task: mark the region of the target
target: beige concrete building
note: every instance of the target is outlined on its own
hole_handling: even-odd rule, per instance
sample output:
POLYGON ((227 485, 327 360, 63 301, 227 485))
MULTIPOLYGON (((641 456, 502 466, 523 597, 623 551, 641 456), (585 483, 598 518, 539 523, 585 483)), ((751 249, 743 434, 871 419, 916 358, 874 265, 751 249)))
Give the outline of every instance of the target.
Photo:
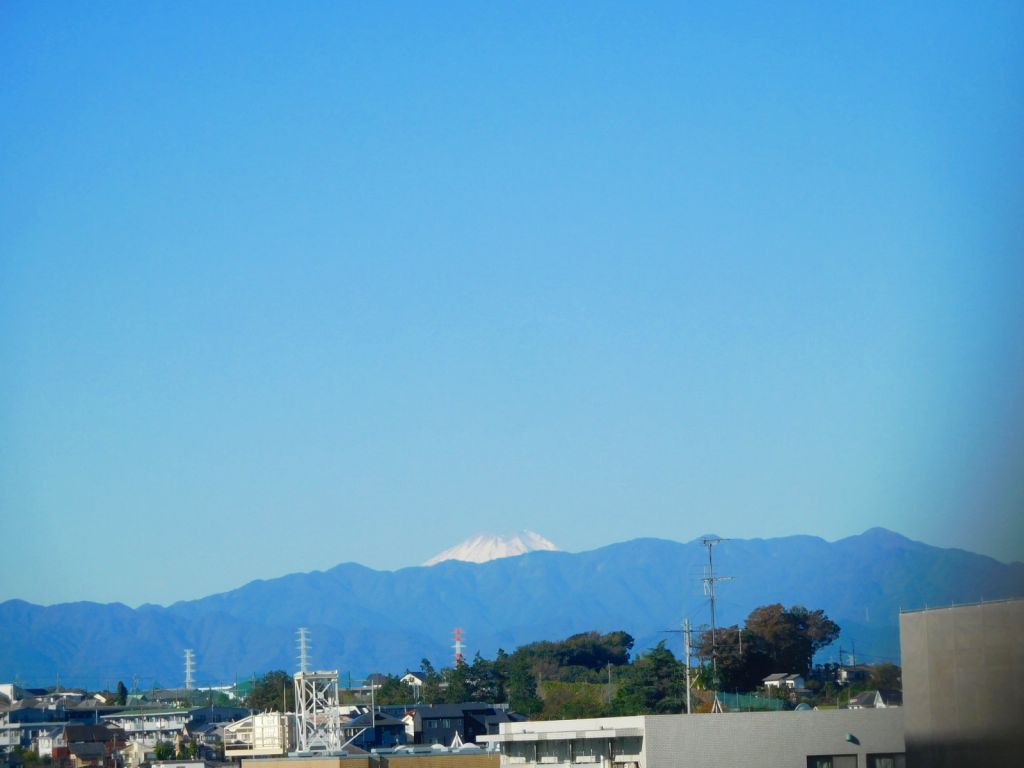
POLYGON ((497 745, 501 752, 501 768, 638 768, 722 768, 726 766, 771 766, 775 768, 904 768, 903 718, 901 709, 880 710, 839 710, 644 716, 584 720, 529 722, 502 724, 499 735, 478 737, 478 741, 497 745))
POLYGON ((908 766, 912 768, 935 768, 1010 765, 1024 764, 1018 741, 1024 721, 1024 598, 951 607, 903 612, 900 617, 901 654, 908 766))

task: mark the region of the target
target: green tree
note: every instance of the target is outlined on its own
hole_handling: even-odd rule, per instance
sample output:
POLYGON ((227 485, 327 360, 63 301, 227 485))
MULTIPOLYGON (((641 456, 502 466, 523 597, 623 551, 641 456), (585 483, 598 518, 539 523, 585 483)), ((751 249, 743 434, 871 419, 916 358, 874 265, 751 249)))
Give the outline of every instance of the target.
POLYGON ((869 683, 871 688, 878 690, 902 690, 901 669, 897 664, 886 662, 875 665, 872 670, 869 683))
POLYGON ((490 661, 482 657, 480 653, 476 653, 472 663, 467 671, 468 700, 495 703, 505 702, 506 698, 506 680, 501 670, 500 660, 505 651, 499 649, 498 660, 490 661))
POLYGON ((451 704, 461 703, 468 700, 469 687, 468 678, 468 667, 465 662, 460 659, 454 668, 445 668, 442 672, 442 676, 445 683, 444 692, 444 702, 451 704))
POLYGON ((547 681, 542 684, 543 696, 543 708, 538 719, 575 719, 603 717, 609 715, 609 707, 605 700, 605 689, 603 685, 583 682, 569 683, 558 681, 547 681))
MULTIPOLYGON (((786 610, 780 603, 754 609, 748 617, 742 631, 737 625, 717 630, 715 645, 720 689, 751 690, 759 686, 764 677, 775 672, 799 673, 805 675, 810 671, 814 653, 838 639, 840 628, 820 610, 811 611, 799 605, 786 610)), ((710 661, 712 657, 711 632, 707 631, 700 635, 697 645, 698 655, 710 661)))
POLYGON ((525 715, 536 715, 543 709, 543 703, 537 693, 537 681, 525 657, 514 658, 509 656, 508 665, 508 682, 507 686, 510 708, 525 715))
MULTIPOLYGON (((750 628, 734 625, 717 629, 715 647, 717 654, 718 689, 749 691, 760 687, 764 678, 773 672, 788 671, 779 668, 779 663, 773 654, 770 641, 750 628)), ((706 680, 709 689, 714 687, 714 669, 710 631, 700 634, 697 645, 697 654, 707 661, 706 680)))
POLYGON ((414 697, 412 687, 395 675, 388 674, 383 680, 375 695, 376 703, 383 705, 409 704, 414 702, 414 697))
POLYGON ((665 641, 661 641, 657 646, 639 658, 627 668, 612 703, 612 715, 624 715, 677 713, 685 710, 685 675, 684 666, 665 645, 665 641))
POLYGON ((153 753, 156 760, 170 760, 175 758, 175 748, 173 743, 166 741, 161 741, 155 745, 153 753))
POLYGON ((194 739, 191 739, 187 742, 183 742, 179 745, 175 759, 181 760, 194 759, 198 754, 198 746, 194 739))
POLYGON ((426 703, 432 705, 444 702, 444 692, 441 684, 444 680, 427 658, 422 658, 420 668, 420 677, 423 681, 423 685, 421 691, 421 699, 426 703))
POLYGON ((275 670, 257 678, 250 694, 246 699, 246 706, 256 711, 272 711, 276 712, 295 711, 293 678, 282 670, 275 670))
POLYGON ((122 706, 126 705, 128 692, 126 687, 123 681, 118 681, 116 689, 116 704, 122 706))

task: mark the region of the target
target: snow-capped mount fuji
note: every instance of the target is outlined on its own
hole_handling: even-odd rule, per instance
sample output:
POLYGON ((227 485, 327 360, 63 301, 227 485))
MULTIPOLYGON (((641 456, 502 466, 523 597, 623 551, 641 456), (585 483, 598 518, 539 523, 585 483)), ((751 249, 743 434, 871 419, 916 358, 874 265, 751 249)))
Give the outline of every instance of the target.
POLYGON ((484 533, 473 537, 439 554, 425 562, 423 566, 431 566, 447 560, 456 560, 477 563, 482 563, 503 558, 512 557, 535 551, 561 551, 554 543, 532 531, 525 530, 514 534, 494 534, 484 533))

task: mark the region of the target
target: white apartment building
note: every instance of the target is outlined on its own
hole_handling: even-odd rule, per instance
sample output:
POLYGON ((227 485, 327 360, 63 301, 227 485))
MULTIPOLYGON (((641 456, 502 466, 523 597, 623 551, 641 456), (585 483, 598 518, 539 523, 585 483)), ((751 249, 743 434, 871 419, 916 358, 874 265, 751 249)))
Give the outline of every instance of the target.
POLYGON ((272 712, 252 715, 224 726, 224 759, 282 756, 295 749, 295 730, 293 726, 293 715, 272 712))

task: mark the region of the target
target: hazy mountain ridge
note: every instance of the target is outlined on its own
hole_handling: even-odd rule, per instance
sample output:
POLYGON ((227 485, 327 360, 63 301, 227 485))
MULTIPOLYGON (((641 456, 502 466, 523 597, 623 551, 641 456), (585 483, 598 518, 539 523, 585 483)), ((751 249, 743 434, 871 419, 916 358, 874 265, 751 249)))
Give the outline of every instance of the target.
MULTIPOLYGON (((679 636, 668 634, 688 615, 696 626, 710 620, 701 582, 708 556, 699 539, 684 544, 660 539, 637 539, 578 554, 544 551, 477 564, 452 560, 382 573, 351 562, 330 569, 251 583, 234 590, 162 608, 76 603, 44 607, 15 600, 0 604, 0 621, 9 631, 0 634, 0 678, 50 682, 58 671, 69 684, 78 676, 94 687, 136 674, 171 686, 182 682, 182 648, 195 648, 199 683, 227 681, 276 668, 295 669, 297 626, 310 626, 313 664, 360 676, 371 671, 405 671, 427 656, 438 666, 450 664, 452 629, 463 627, 470 656, 478 650, 486 656, 538 639, 558 639, 578 631, 623 629, 636 636, 638 650, 664 639, 678 648, 679 636)), ((716 574, 734 578, 719 585, 719 624, 739 623, 753 607, 774 602, 822 608, 844 628, 843 646, 855 640, 859 656, 868 660, 898 657, 898 610, 1024 595, 1024 563, 1006 564, 961 550, 935 548, 879 528, 832 543, 810 536, 724 541, 714 548, 716 574)))

